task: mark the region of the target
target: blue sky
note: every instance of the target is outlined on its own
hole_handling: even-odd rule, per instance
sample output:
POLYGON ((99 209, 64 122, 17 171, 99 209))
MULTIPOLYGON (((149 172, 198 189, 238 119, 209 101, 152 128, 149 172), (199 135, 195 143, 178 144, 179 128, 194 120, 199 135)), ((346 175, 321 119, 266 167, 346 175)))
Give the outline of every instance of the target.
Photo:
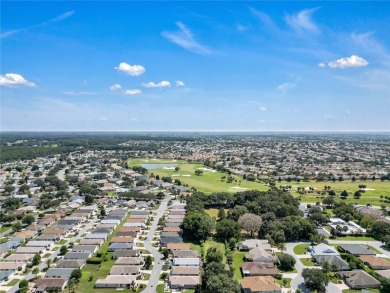
POLYGON ((2 1, 1 6, 1 131, 239 131, 390 131, 390 2, 384 2, 184 2, 32 2, 2 1))

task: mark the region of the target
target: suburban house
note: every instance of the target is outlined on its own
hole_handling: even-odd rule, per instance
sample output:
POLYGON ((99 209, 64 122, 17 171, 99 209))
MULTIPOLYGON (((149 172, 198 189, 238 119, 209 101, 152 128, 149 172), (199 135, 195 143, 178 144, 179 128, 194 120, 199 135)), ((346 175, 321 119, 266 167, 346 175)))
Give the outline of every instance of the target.
POLYGON ((171 252, 173 253, 172 254, 173 258, 193 258, 200 257, 198 251, 194 250, 175 250, 171 252))
POLYGON ((123 250, 124 251, 131 250, 133 248, 133 244, 131 243, 111 243, 108 248, 108 251, 111 252, 119 251, 123 250))
POLYGON ((98 245, 100 247, 103 243, 104 241, 101 239, 81 239, 79 242, 80 245, 98 245))
POLYGON ((359 257, 363 262, 363 263, 371 268, 371 269, 376 270, 383 270, 390 269, 390 262, 384 259, 371 255, 363 255, 359 257))
POLYGON ((338 246, 347 253, 358 256, 363 255, 376 255, 376 252, 373 251, 369 249, 364 245, 356 244, 343 244, 338 246))
POLYGON ((14 253, 17 254, 42 254, 45 250, 44 248, 40 247, 31 247, 21 246, 16 249, 14 253))
POLYGON ((111 267, 111 269, 109 275, 139 275, 141 267, 139 266, 127 266, 119 265, 115 265, 111 267))
POLYGON ((319 255, 321 256, 317 256, 316 262, 319 264, 323 264, 324 262, 328 262, 328 264, 332 266, 336 266, 340 271, 347 270, 351 269, 350 268, 349 264, 340 257, 341 256, 335 255, 319 255))
POLYGON ((345 280, 345 283, 352 289, 376 288, 380 288, 381 284, 380 282, 371 276, 363 270, 355 270, 353 271, 347 271, 339 272, 340 277, 345 280))
POLYGON ((194 275, 195 276, 199 276, 200 274, 200 270, 199 266, 173 266, 171 271, 171 275, 182 276, 190 276, 194 275))
POLYGON ((170 276, 169 281, 169 285, 171 289, 193 289, 197 285, 200 283, 199 276, 170 276))
POLYGON ((261 248, 265 250, 272 251, 271 245, 268 242, 268 240, 258 239, 246 239, 248 240, 243 241, 238 244, 238 249, 241 250, 248 251, 253 249, 257 247, 261 248))
POLYGON ((167 243, 167 249, 171 251, 178 250, 190 250, 190 244, 188 243, 167 243))
POLYGON ((64 255, 64 259, 81 259, 86 260, 92 256, 92 253, 86 252, 68 252, 64 255))
POLYGON ((199 266, 200 264, 200 260, 197 256, 197 258, 174 258, 173 261, 173 266, 199 266))
POLYGON ((96 252, 97 251, 99 246, 97 245, 84 245, 78 244, 80 245, 74 245, 72 249, 72 252, 85 252, 92 253, 92 254, 96 252))
POLYGON ((58 289, 63 292, 68 282, 68 280, 66 279, 56 278, 40 278, 38 279, 37 279, 34 286, 35 290, 36 293, 44 293, 48 291, 50 289, 58 289))
POLYGON ((5 262, 11 262, 26 263, 31 262, 35 254, 12 254, 3 260, 5 262))
POLYGON ((144 261, 144 258, 142 257, 118 257, 117 262, 116 260, 115 265, 126 265, 124 266, 133 265, 143 265, 144 261))
POLYGON ((168 243, 179 243, 183 242, 183 240, 181 236, 178 232, 162 232, 160 238, 160 244, 164 246, 168 243))
POLYGON ((120 257, 138 257, 140 255, 140 251, 139 250, 125 249, 118 249, 113 252, 113 254, 112 258, 115 259, 119 258, 120 257))
POLYGON ((26 247, 41 247, 46 249, 49 250, 53 247, 54 243, 53 241, 47 241, 31 240, 33 241, 29 241, 26 245, 26 247))
POLYGON ((244 277, 247 276, 271 276, 276 277, 279 273, 279 271, 274 267, 273 263, 249 262, 245 262, 241 264, 241 269, 244 277))
POLYGON ((86 261, 85 260, 77 259, 75 260, 62 260, 57 263, 56 268, 66 268, 81 269, 86 263, 86 261))
POLYGON ((246 277, 240 281, 240 284, 242 289, 244 293, 282 293, 282 290, 280 285, 275 282, 273 277, 267 276, 258 276, 254 277, 246 277))
POLYGON ((267 262, 276 263, 278 262, 278 258, 270 252, 263 249, 259 247, 257 247, 250 250, 249 253, 245 254, 245 259, 250 261, 257 262, 267 262))
POLYGON ((53 268, 49 268, 46 273, 45 276, 45 278, 60 278, 69 279, 74 269, 75 268, 59 268, 55 267, 53 268))
POLYGON ((320 262, 316 259, 320 260, 320 257, 325 256, 335 255, 339 256, 339 254, 335 248, 331 247, 326 244, 322 243, 318 244, 318 245, 310 247, 309 250, 312 257, 313 258, 319 263, 320 262))
POLYGON ((136 276, 134 275, 108 275, 106 278, 102 279, 98 279, 95 284, 95 288, 130 288, 131 284, 136 281, 136 276))

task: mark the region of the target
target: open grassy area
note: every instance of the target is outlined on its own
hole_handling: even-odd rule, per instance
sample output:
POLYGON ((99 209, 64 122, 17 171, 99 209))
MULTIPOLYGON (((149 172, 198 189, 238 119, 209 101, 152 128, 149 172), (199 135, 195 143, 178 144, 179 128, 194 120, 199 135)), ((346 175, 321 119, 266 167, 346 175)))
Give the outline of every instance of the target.
MULTIPOLYGON (((206 213, 212 217, 215 217, 218 221, 219 219, 218 214, 219 210, 220 209, 206 209, 206 211, 205 209, 206 213)), ((230 210, 228 209, 223 209, 225 210, 225 214, 228 214, 226 213, 230 210)))
POLYGON ((311 258, 301 258, 300 260, 304 266, 314 266, 316 265, 311 258))
POLYGON ((293 250, 295 254, 301 255, 306 254, 307 250, 307 249, 309 246, 309 244, 300 244, 296 246, 295 246, 293 250))
POLYGON ((235 251, 233 254, 233 261, 234 275, 237 280, 239 280, 243 278, 241 270, 241 264, 244 262, 245 252, 243 252, 235 251))
POLYGON ((17 284, 18 282, 19 284, 20 279, 13 279, 5 286, 13 286, 17 284))
MULTIPOLYGON (((348 198, 344 200, 337 196, 335 198, 336 201, 345 201, 351 203, 356 203, 362 205, 369 204, 379 206, 383 204, 390 207, 390 204, 380 200, 380 196, 389 194, 390 190, 390 183, 387 181, 374 180, 376 181, 368 180, 365 181, 357 181, 353 182, 349 181, 323 182, 318 182, 314 181, 297 183, 297 182, 286 183, 282 183, 282 185, 290 185, 294 188, 291 193, 295 196, 299 196, 296 189, 298 187, 310 187, 317 188, 317 190, 322 190, 325 185, 331 186, 331 189, 335 190, 338 196, 343 190, 347 190, 349 194, 348 198), (358 185, 361 184, 366 185, 366 187, 375 190, 367 190, 361 194, 361 198, 356 200, 353 196, 354 192, 358 190, 358 185)), ((318 195, 315 191, 314 193, 307 193, 303 195, 301 201, 311 203, 317 202, 321 202, 325 196, 318 195)))
POLYGON ((159 169, 149 170, 149 174, 152 173, 161 177, 169 176, 173 179, 178 179, 183 183, 187 184, 191 187, 195 187, 197 190, 208 193, 213 192, 235 192, 249 189, 264 190, 270 189, 265 184, 261 183, 252 182, 244 180, 239 176, 231 176, 238 182, 229 183, 220 180, 222 176, 228 176, 227 174, 215 171, 215 172, 204 170, 203 174, 199 176, 195 175, 195 171, 199 168, 206 168, 202 164, 190 163, 186 163, 182 161, 162 160, 157 160, 153 161, 149 160, 147 163, 145 159, 133 159, 128 161, 130 166, 145 164, 177 164, 180 169, 179 171, 164 169, 163 168, 159 169), (180 175, 178 176, 171 176, 173 175, 180 175))
POLYGON ((203 245, 205 256, 204 254, 204 259, 205 259, 207 251, 209 248, 216 247, 218 251, 219 251, 222 253, 223 257, 223 263, 227 264, 226 263, 226 259, 225 252, 226 254, 225 245, 222 243, 220 243, 213 240, 207 240, 203 245))
POLYGON ((288 278, 284 278, 280 279, 275 278, 275 282, 282 286, 284 288, 291 288, 291 284, 290 284, 292 279, 288 278))
POLYGON ((0 229, 0 234, 1 234, 7 231, 13 227, 11 226, 2 226, 0 229))
POLYGON ((335 240, 339 240, 341 241, 345 240, 362 241, 375 241, 375 239, 371 237, 367 236, 339 236, 338 238, 337 236, 335 240))
POLYGON ((61 240, 54 243, 56 245, 61 245, 65 244, 68 240, 64 239, 61 239, 61 240))

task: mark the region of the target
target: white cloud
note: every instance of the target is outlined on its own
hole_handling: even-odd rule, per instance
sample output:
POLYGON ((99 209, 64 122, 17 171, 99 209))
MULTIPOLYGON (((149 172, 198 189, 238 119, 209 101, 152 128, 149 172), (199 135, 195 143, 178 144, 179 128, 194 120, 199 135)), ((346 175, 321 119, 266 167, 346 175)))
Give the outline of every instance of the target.
POLYGON ((351 111, 347 110, 346 112, 347 114, 351 114, 351 111))
POLYGON ((142 74, 146 71, 144 67, 140 65, 130 65, 125 62, 121 62, 118 67, 114 67, 117 71, 122 72, 128 75, 134 76, 138 76, 142 74))
POLYGON ((264 112, 268 110, 264 107, 260 107, 259 110, 264 112))
POLYGON ((134 122, 138 122, 138 119, 136 118, 131 118, 131 121, 134 122))
POLYGON ((142 91, 138 89, 131 89, 129 90, 125 90, 123 93, 123 94, 128 95, 137 95, 142 93, 142 91))
POLYGON ((166 87, 170 87, 171 85, 169 81, 163 81, 156 83, 152 82, 142 83, 142 86, 149 88, 153 88, 166 87))
POLYGON ((160 34, 164 37, 177 45, 194 53, 201 54, 209 54, 213 51, 207 47, 201 44, 197 41, 195 39, 192 33, 184 24, 180 22, 176 22, 176 24, 179 28, 181 30, 177 31, 164 31, 160 34))
POLYGON ((319 67, 324 68, 326 67, 326 64, 322 62, 318 64, 319 67))
POLYGON ((30 30, 30 29, 39 27, 64 20, 71 16, 76 12, 74 11, 68 11, 47 21, 37 24, 27 27, 19 29, 12 30, 4 33, 0 35, 0 39, 3 38, 25 31, 30 30))
POLYGON ((288 93, 286 92, 296 87, 297 85, 297 84, 289 82, 288 82, 281 84, 277 86, 277 90, 283 94, 288 93))
POLYGON ((115 84, 111 86, 110 87, 111 92, 112 91, 116 91, 122 89, 122 88, 120 84, 115 84))
POLYGON ((323 117, 325 118, 323 119, 330 120, 334 119, 334 116, 330 114, 325 115, 323 117))
POLYGON ((308 31, 314 33, 318 33, 320 30, 318 26, 316 25, 312 19, 312 15, 315 11, 319 9, 318 6, 317 8, 307 9, 298 12, 298 13, 291 15, 286 15, 285 20, 287 24, 293 28, 298 31, 308 31))
POLYGON ((82 95, 97 95, 100 93, 96 92, 81 91, 79 92, 70 91, 66 91, 62 93, 65 93, 63 94, 75 96, 82 95))
POLYGON ((332 61, 331 61, 326 64, 321 63, 325 65, 320 67, 325 67, 326 65, 330 68, 334 69, 338 68, 342 69, 354 67, 361 67, 366 66, 370 63, 369 62, 363 58, 356 55, 352 55, 351 57, 347 57, 332 61))
POLYGON ((99 120, 104 121, 106 121, 110 119, 106 117, 105 117, 100 117, 99 120))
POLYGON ((180 87, 185 86, 185 83, 182 81, 177 81, 175 82, 177 87, 180 87))
POLYGON ((0 76, 0 86, 11 87, 17 87, 22 86, 33 87, 36 85, 33 83, 28 81, 21 75, 20 74, 8 73, 9 74, 1 75, 0 76))

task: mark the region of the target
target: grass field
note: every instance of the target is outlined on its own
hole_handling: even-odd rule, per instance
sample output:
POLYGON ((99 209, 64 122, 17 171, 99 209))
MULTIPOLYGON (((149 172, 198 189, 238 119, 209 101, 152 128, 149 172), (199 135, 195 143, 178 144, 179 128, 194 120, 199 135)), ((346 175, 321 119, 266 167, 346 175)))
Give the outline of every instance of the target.
POLYGON ((304 266, 314 266, 316 265, 311 258, 301 258, 300 260, 304 266))
POLYGON ((300 244, 296 246, 295 246, 293 250, 295 254, 301 255, 306 254, 307 250, 307 249, 309 246, 309 244, 300 244))
POLYGON ((243 278, 241 270, 241 264, 244 262, 245 252, 243 252, 235 251, 233 254, 233 261, 234 275, 237 280, 241 280, 243 278))
MULTIPOLYGON (((179 179, 183 183, 188 184, 189 187, 193 187, 200 191, 207 193, 216 192, 234 192, 246 190, 258 190, 265 191, 270 188, 264 183, 252 182, 244 180, 239 176, 232 176, 236 180, 231 183, 221 181, 221 177, 228 175, 220 172, 213 172, 205 170, 202 175, 198 176, 193 173, 199 168, 205 168, 201 163, 187 163, 183 161, 140 159, 132 159, 127 163, 132 166, 150 163, 153 164, 177 164, 180 169, 178 172, 162 168, 158 169, 150 170, 149 174, 159 175, 161 177, 166 176, 170 176, 174 179, 179 179)), ((353 182, 349 181, 321 182, 312 181, 308 182, 277 182, 276 186, 285 185, 291 185, 293 188, 291 192, 293 196, 299 196, 296 187, 312 187, 318 190, 322 190, 325 185, 329 186, 339 194, 346 189, 350 194, 346 200, 342 199, 338 196, 334 197, 338 201, 344 201, 364 205, 368 204, 380 206, 382 204, 390 207, 390 203, 386 203, 380 199, 381 195, 385 196, 390 194, 390 182, 377 180, 375 181, 368 180, 364 181, 357 181, 353 182), (358 188, 358 184, 364 184, 368 187, 375 190, 368 190, 362 194, 361 199, 354 199, 353 194, 358 188)), ((308 193, 302 196, 301 201, 309 203, 322 202, 324 196, 321 196, 316 193, 308 193)))
MULTIPOLYGON (((217 209, 206 209, 206 212, 209 216, 214 217, 218 220, 219 220, 218 214, 219 210, 217 209)), ((228 209, 224 209, 225 211, 225 215, 227 215, 227 212, 230 210, 228 209)))
POLYGON ((6 286, 13 286, 18 283, 19 283, 20 279, 14 279, 10 281, 6 286))
POLYGON ((333 240, 337 240, 344 241, 342 240, 364 241, 374 241, 376 240, 372 237, 366 236, 340 236, 338 237, 337 237, 333 240))
POLYGON ((226 264, 226 257, 225 255, 226 251, 225 246, 223 243, 217 242, 213 240, 208 240, 203 244, 204 254, 204 259, 205 261, 206 254, 208 249, 214 247, 216 247, 218 251, 219 251, 222 253, 223 257, 223 263, 226 264))

